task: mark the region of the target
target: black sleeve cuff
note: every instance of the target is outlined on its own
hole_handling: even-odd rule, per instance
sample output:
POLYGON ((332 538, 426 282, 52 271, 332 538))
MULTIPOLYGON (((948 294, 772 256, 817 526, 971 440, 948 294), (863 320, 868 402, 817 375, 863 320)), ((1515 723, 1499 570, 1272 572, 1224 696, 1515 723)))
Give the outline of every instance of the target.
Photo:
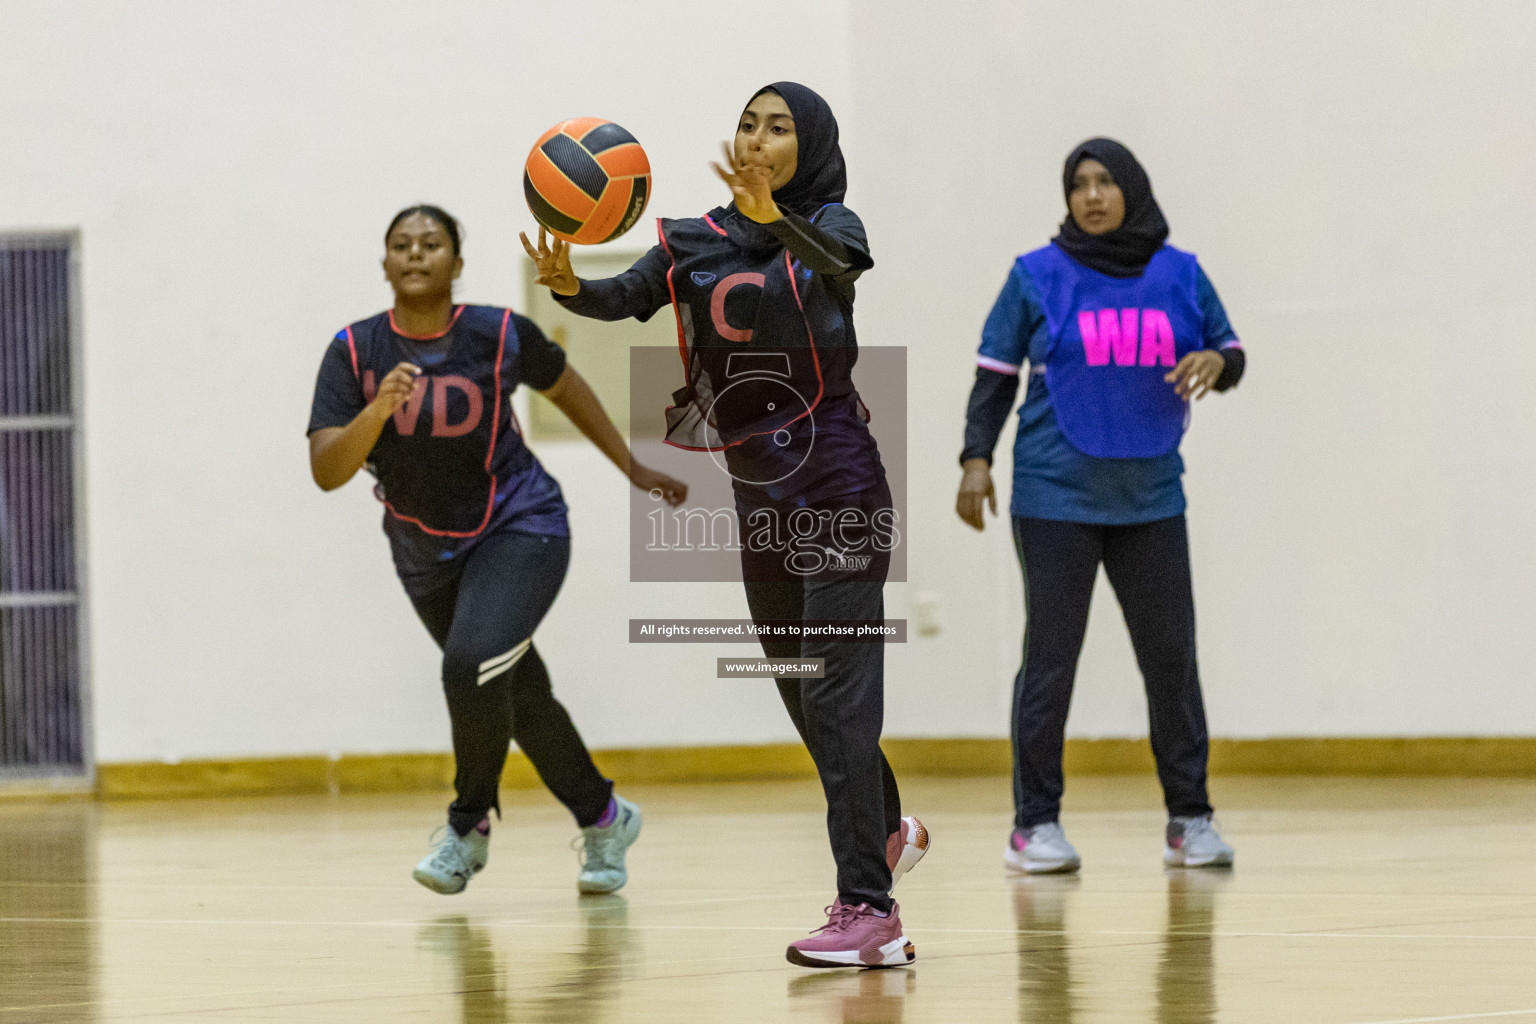
POLYGON ((968 402, 964 443, 960 459, 961 463, 973 458, 983 458, 991 465, 995 447, 1012 408, 1018 390, 1019 378, 1017 374, 1006 374, 984 368, 978 368, 974 385, 968 402))
POLYGON ((1223 392, 1237 385, 1244 373, 1246 364, 1246 357, 1244 351, 1241 347, 1235 346, 1218 350, 1218 354, 1222 357, 1224 366, 1213 386, 1214 391, 1223 392))

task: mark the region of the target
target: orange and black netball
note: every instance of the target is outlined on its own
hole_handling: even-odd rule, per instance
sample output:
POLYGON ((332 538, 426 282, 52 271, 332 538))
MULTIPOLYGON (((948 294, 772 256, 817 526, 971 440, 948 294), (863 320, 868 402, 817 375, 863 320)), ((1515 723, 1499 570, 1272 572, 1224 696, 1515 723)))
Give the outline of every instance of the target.
POLYGON ((643 148, 627 130, 605 118, 574 118, 557 124, 538 139, 525 164, 524 189, 529 208, 537 220, 561 239, 577 244, 595 244, 615 239, 631 228, 644 212, 649 196, 650 166, 643 148))

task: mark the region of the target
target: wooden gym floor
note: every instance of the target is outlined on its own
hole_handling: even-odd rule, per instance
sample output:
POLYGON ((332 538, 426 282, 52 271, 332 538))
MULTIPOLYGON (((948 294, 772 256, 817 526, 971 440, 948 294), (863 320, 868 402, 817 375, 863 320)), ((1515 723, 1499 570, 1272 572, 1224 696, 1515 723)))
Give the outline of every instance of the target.
POLYGON ((437 794, 154 802, 0 803, 0 1024, 103 1021, 266 1022, 878 1022, 1089 1022, 1368 1024, 1444 1021, 1536 1021, 1536 780, 1215 779, 1221 823, 1240 854, 1233 873, 1165 872, 1160 863, 1161 816, 1151 778, 1074 778, 1064 822, 1086 861, 1081 877, 1009 879, 1000 865, 1010 806, 1006 779, 908 779, 906 805, 931 825, 934 847, 896 892, 919 957, 912 969, 812 972, 785 963, 783 946, 819 922, 833 879, 818 787, 806 781, 626 789, 646 810, 645 832, 631 855, 631 884, 615 897, 577 898, 571 820, 544 793, 510 792, 487 870, 461 896, 436 897, 408 879, 447 798, 437 794))

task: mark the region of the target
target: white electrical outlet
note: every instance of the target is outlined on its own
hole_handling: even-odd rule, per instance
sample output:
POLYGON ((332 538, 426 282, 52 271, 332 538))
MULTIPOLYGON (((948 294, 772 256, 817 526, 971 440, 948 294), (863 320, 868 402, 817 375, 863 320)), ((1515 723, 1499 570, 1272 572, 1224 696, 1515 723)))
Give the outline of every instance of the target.
POLYGON ((912 615, 915 631, 919 636, 930 637, 939 635, 942 629, 939 613, 941 594, 936 591, 921 591, 914 595, 912 606, 912 615))

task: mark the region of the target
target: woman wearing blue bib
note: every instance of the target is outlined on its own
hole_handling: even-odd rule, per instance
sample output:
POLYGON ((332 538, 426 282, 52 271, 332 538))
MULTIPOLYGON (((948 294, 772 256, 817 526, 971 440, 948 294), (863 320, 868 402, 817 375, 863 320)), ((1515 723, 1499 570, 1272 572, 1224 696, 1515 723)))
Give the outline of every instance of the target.
POLYGON ((1067 158, 1062 179, 1069 212, 1052 243, 1018 258, 984 326, 976 379, 969 401, 957 514, 980 531, 986 503, 997 512, 989 465, 1016 394, 1021 370, 1027 367, 1028 384, 1017 427, 1011 519, 1015 546, 1024 575, 1027 629, 1012 709, 1015 825, 1004 858, 1010 868, 1031 873, 1076 871, 1081 861, 1059 825, 1065 723, 1099 563, 1103 564, 1123 611, 1148 696, 1151 741, 1169 815, 1164 863, 1184 867, 1228 866, 1235 855, 1213 827, 1206 785, 1208 739, 1196 659, 1194 608, 1178 446, 1189 421, 1189 400, 1236 385, 1246 360, 1218 297, 1193 255, 1164 244, 1169 231, 1144 170, 1126 147, 1100 137, 1081 144, 1067 158))

